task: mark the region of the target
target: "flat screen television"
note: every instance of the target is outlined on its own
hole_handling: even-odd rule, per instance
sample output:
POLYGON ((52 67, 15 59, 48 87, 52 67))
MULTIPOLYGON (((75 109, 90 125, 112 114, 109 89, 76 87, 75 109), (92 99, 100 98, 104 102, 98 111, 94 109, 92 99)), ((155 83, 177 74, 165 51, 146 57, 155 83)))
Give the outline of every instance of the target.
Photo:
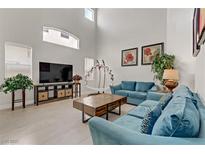
POLYGON ((51 63, 43 62, 39 62, 39 82, 42 83, 48 83, 65 82, 70 82, 72 81, 73 71, 73 66, 71 65, 61 64, 51 63))

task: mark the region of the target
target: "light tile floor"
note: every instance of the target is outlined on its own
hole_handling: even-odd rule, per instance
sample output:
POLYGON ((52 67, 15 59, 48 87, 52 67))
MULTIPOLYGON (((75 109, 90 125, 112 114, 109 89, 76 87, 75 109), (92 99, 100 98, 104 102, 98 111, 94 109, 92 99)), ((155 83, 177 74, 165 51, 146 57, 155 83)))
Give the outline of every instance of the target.
MULTIPOLYGON (((92 141, 87 123, 83 124, 81 121, 81 113, 79 110, 72 108, 72 99, 66 100, 44 104, 37 106, 28 106, 24 109, 20 108, 16 108, 14 112, 9 109, 0 111, 0 144, 39 144, 37 145, 46 144, 92 144, 92 141)), ((125 103, 122 107, 122 115, 126 114, 130 110, 134 107, 125 103)), ((113 114, 109 114, 109 120, 111 121, 119 117, 119 116, 113 114)))

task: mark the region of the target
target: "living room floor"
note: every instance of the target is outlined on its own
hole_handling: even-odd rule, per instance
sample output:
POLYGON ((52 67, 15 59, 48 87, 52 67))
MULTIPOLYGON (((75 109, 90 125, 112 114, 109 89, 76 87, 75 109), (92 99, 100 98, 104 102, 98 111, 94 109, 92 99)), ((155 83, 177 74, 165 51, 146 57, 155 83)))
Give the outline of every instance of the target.
MULTIPOLYGON (((14 112, 9 109, 0 111, 0 144, 61 144, 92 144, 92 141, 87 123, 83 124, 81 120, 81 113, 79 110, 72 108, 72 99, 69 99, 61 101, 44 104, 37 106, 28 106, 24 109, 20 108, 16 108, 14 112)), ((122 107, 122 115, 125 114, 135 106, 124 104, 122 107)), ((113 114, 109 114, 109 120, 111 121, 119 117, 119 116, 113 114)))

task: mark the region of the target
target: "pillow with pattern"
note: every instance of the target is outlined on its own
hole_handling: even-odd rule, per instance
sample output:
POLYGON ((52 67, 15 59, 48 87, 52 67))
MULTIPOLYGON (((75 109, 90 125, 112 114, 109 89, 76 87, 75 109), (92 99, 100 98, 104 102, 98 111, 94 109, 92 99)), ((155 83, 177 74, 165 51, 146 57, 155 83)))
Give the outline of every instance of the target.
POLYGON ((162 107, 162 110, 164 110, 164 109, 172 98, 172 94, 170 93, 165 94, 164 96, 162 96, 160 100, 159 100, 162 107))
POLYGON ((161 104, 157 104, 159 105, 155 105, 157 106, 151 110, 150 108, 150 112, 147 113, 143 119, 141 125, 141 133, 147 134, 151 134, 152 132, 152 128, 153 130, 154 125, 158 118, 161 114, 162 111, 161 104))

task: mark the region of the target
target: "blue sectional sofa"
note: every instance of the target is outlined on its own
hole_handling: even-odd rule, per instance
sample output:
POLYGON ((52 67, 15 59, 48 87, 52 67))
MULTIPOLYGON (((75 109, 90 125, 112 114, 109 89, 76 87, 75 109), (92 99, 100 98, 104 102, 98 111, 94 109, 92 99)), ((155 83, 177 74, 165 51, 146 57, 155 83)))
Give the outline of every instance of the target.
MULTIPOLYGON (((123 144, 127 145, 132 144, 142 145, 165 144, 186 144, 190 145, 195 144, 205 144, 205 109, 204 104, 198 95, 198 94, 192 92, 185 86, 179 86, 175 92, 171 94, 167 94, 160 99, 160 101, 148 100, 143 101, 140 105, 136 107, 125 115, 112 122, 105 120, 102 118, 96 117, 92 118, 89 122, 89 126, 94 145, 95 144, 116 144, 118 145, 123 144), (146 130, 142 124, 145 119, 147 119, 147 115, 150 115, 150 113, 155 113, 155 108, 161 108, 160 113, 154 123, 148 123, 152 125, 151 130, 149 133, 145 133, 142 131, 146 130)), ((156 118, 156 114, 154 114, 156 118)))
POLYGON ((149 99, 154 100, 158 100, 165 94, 157 92, 157 89, 154 83, 152 82, 145 82, 127 81, 122 81, 121 84, 114 86, 110 86, 111 92, 113 94, 117 95, 126 96, 127 98, 127 102, 134 105, 138 105, 144 101, 144 100, 149 99))

